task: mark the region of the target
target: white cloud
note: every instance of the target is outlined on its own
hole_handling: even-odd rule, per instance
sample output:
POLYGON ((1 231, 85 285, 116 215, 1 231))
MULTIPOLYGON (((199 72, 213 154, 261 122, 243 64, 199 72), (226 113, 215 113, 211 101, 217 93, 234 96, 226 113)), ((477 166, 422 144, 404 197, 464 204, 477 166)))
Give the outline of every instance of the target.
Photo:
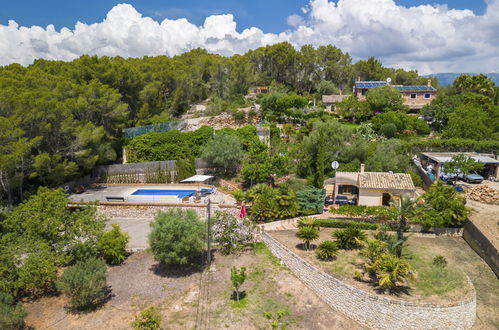
POLYGON ((386 65, 418 70, 423 73, 438 72, 499 72, 499 0, 487 0, 487 8, 484 16, 477 16, 470 10, 449 10, 447 6, 425 5, 409 8, 396 5, 393 0, 340 0, 335 2, 326 0, 312 0, 302 10, 302 15, 295 14, 288 17, 286 22, 294 28, 279 34, 265 33, 255 26, 238 32, 232 14, 208 16, 202 26, 197 26, 184 19, 156 21, 148 17, 144 17, 130 5, 121 4, 114 7, 102 22, 91 24, 77 23, 73 29, 64 28, 57 32, 51 24, 45 28, 36 26, 22 27, 12 20, 6 25, 0 25, 0 64, 19 63, 27 65, 37 58, 71 60, 83 54, 134 57, 160 55, 175 55, 197 47, 205 47, 208 51, 226 55, 243 52, 257 47, 287 40, 297 47, 304 44, 322 45, 332 44, 348 52, 356 59, 377 56, 386 65))

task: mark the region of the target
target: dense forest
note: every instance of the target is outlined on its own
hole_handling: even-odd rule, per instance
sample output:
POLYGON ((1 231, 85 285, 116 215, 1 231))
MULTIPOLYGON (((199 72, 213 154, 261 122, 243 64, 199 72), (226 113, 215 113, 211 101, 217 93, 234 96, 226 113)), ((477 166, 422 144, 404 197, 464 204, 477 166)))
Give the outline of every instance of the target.
MULTIPOLYGON (((172 58, 166 56, 134 58, 83 56, 71 62, 37 60, 27 68, 14 64, 0 68, 0 199, 9 206, 23 199, 40 185, 55 186, 88 172, 96 165, 112 162, 119 158, 124 140, 123 128, 169 121, 185 113, 191 104, 209 99, 210 104, 219 106, 224 110, 231 110, 244 103, 244 96, 250 87, 257 85, 271 85, 276 92, 260 100, 264 117, 269 122, 298 122, 303 124, 323 116, 296 111, 322 94, 342 92, 346 94, 351 93, 353 83, 358 76, 363 80, 384 80, 390 76, 394 84, 425 84, 427 78, 420 77, 416 71, 386 68, 373 57, 353 63, 350 55, 331 45, 315 48, 308 45, 297 50, 290 43, 281 43, 249 51, 243 55, 225 57, 197 49, 172 58)), ((464 138, 478 140, 497 138, 498 123, 497 94, 495 85, 486 76, 477 79, 468 76, 449 87, 423 112, 434 117, 436 132, 447 138, 464 138)), ((414 131, 418 134, 429 134, 429 127, 423 121, 401 114, 400 102, 382 103, 392 90, 374 92, 369 103, 358 103, 352 96, 339 106, 341 117, 356 124, 369 120, 377 133, 383 129, 388 137, 404 131, 414 131), (384 118, 380 118, 377 113, 381 108, 384 118)), ((310 124, 304 135, 314 130, 310 124)), ((310 168, 302 170, 304 175, 310 172, 310 168)))

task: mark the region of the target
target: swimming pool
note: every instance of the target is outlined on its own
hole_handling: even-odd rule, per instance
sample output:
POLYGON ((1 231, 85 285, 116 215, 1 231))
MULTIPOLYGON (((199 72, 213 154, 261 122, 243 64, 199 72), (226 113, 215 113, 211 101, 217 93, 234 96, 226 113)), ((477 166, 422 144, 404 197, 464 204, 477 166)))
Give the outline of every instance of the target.
POLYGON ((139 189, 134 192, 130 195, 147 196, 177 196, 178 198, 182 198, 187 196, 191 196, 197 191, 195 190, 186 190, 166 189, 139 189))

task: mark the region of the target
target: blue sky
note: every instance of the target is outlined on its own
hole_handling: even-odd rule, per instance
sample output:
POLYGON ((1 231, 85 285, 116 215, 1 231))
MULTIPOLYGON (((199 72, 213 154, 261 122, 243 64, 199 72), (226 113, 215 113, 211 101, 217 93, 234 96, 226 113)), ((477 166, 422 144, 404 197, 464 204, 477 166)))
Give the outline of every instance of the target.
MULTIPOLYGON (((72 28, 77 21, 89 24, 102 21, 105 17, 107 12, 116 5, 123 2, 132 4, 139 12, 156 20, 186 18, 195 25, 202 25, 206 17, 210 15, 232 13, 237 21, 239 30, 253 26, 260 28, 265 32, 278 33, 290 28, 286 20, 289 15, 302 13, 300 9, 309 3, 305 0, 220 0, 216 1, 188 0, 177 1, 165 0, 116 1, 112 0, 30 0, 21 1, 3 0, 0 9, 0 24, 6 24, 8 20, 12 19, 22 26, 38 25, 44 27, 52 23, 57 29, 64 27, 72 28)), ((468 9, 479 15, 483 14, 486 6, 485 1, 479 0, 395 0, 396 4, 406 6, 415 6, 423 4, 447 4, 450 9, 468 9)))
POLYGON ((3 0, 0 9, 0 65, 15 63, 28 65, 38 58, 54 60, 71 60, 85 54, 107 56, 137 57, 163 55, 174 56, 198 47, 226 56, 244 53, 251 49, 280 42, 288 42, 297 48, 307 44, 318 46, 331 44, 350 54, 355 62, 373 55, 386 66, 417 70, 423 74, 442 72, 499 72, 499 0, 326 0, 227 0, 211 1, 189 0, 176 1, 162 0, 119 1, 107 0, 37 0, 15 1, 3 0))

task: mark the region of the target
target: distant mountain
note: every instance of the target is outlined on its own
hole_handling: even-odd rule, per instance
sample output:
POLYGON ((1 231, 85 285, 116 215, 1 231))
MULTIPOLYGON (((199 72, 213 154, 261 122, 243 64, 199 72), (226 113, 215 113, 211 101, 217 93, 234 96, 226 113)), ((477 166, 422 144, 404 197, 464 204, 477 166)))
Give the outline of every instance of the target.
MULTIPOLYGON (((445 87, 448 85, 452 84, 454 80, 458 77, 463 74, 476 75, 476 73, 439 73, 435 74, 425 75, 425 77, 437 77, 440 84, 441 84, 445 87)), ((490 73, 485 75, 489 76, 489 77, 494 81, 496 85, 499 85, 499 73, 490 73)))

